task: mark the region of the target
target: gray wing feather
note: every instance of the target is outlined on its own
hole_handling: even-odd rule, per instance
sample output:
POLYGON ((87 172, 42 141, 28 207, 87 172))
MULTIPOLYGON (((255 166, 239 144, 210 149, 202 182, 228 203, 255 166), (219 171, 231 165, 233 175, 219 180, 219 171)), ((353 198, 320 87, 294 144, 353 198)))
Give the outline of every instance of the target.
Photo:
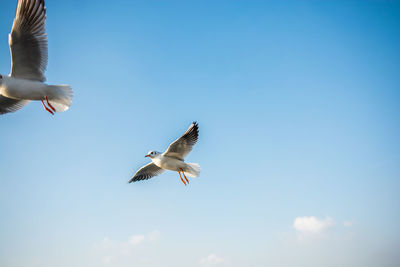
POLYGON ((161 168, 157 166, 153 163, 149 163, 138 170, 131 180, 129 180, 129 184, 130 183, 142 180, 146 180, 158 175, 165 171, 161 168))
POLYGON ((172 143, 170 144, 168 148, 164 154, 166 156, 173 157, 182 160, 186 157, 187 154, 189 154, 198 139, 199 131, 197 122, 193 122, 191 125, 183 135, 172 143))
POLYGON ((48 52, 47 35, 45 31, 46 10, 44 0, 19 0, 14 21, 11 32, 9 35, 9 43, 12 61, 11 76, 18 78, 30 79, 32 80, 45 81, 44 72, 47 66, 48 52))
POLYGON ((5 96, 0 95, 0 115, 7 113, 14 112, 18 110, 30 102, 29 100, 17 100, 5 97, 5 96))

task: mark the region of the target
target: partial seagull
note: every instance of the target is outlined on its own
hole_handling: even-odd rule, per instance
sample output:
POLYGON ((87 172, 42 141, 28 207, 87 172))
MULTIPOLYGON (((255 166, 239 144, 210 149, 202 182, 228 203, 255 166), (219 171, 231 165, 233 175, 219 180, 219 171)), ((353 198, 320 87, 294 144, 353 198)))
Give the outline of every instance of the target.
POLYGON ((0 75, 0 114, 15 112, 30 102, 30 100, 37 100, 41 101, 45 110, 54 115, 54 112, 62 112, 67 110, 72 102, 73 93, 71 87, 67 85, 48 85, 44 83, 45 79, 44 72, 47 66, 48 52, 47 36, 45 29, 46 10, 44 0, 18 0, 16 13, 11 32, 9 35, 9 44, 11 53, 12 65, 10 75, 0 75))
POLYGON ((192 149, 198 139, 199 130, 197 122, 193 122, 184 134, 179 138, 169 145, 168 149, 163 153, 155 151, 151 151, 144 157, 149 157, 152 161, 152 162, 140 168, 129 182, 129 183, 141 180, 146 180, 160 174, 166 170, 178 171, 181 180, 184 184, 189 183, 185 173, 190 177, 197 177, 200 173, 200 165, 196 163, 185 163, 184 159, 192 149), (185 179, 182 178, 182 174, 185 179))

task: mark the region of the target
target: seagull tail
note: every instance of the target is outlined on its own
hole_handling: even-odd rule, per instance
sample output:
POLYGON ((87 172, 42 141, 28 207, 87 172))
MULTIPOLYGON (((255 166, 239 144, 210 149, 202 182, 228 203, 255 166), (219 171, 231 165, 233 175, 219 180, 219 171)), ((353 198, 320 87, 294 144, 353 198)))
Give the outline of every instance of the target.
POLYGON ((72 103, 73 93, 72 88, 68 85, 49 85, 48 87, 50 94, 49 99, 49 103, 54 107, 57 112, 63 112, 67 110, 69 110, 68 109, 72 103))
POLYGON ((200 174, 201 169, 199 164, 195 163, 186 163, 187 166, 186 167, 185 173, 190 177, 198 177, 200 174))

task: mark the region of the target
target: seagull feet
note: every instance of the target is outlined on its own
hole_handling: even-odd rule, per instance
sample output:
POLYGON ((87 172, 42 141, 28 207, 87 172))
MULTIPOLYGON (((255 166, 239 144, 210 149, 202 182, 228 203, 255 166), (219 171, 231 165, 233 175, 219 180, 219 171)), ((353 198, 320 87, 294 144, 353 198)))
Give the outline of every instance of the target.
POLYGON ((181 170, 184 177, 187 182, 187 184, 186 184, 181 175, 181 172, 179 171, 178 172, 180 176, 181 181, 183 182, 185 186, 190 183, 189 182, 189 181, 186 177, 182 169, 179 169, 181 170))
POLYGON ((179 172, 178 170, 178 172, 180 176, 181 181, 185 184, 185 186, 190 183, 189 182, 189 181, 185 175, 183 170, 181 167, 179 172), (186 184, 181 175, 181 171, 183 175, 187 183, 188 184, 186 184))
POLYGON ((45 110, 49 112, 50 114, 54 115, 54 112, 56 112, 55 108, 49 103, 48 98, 46 95, 45 99, 41 100, 43 106, 45 110), (50 109, 45 105, 44 100, 46 100, 47 105, 51 108, 50 109))
POLYGON ((51 108, 53 112, 56 112, 56 109, 50 104, 47 96, 45 97, 47 105, 51 108))
POLYGON ((185 174, 182 168, 180 169, 184 177, 187 182, 188 184, 189 182, 189 181, 185 175, 185 174))

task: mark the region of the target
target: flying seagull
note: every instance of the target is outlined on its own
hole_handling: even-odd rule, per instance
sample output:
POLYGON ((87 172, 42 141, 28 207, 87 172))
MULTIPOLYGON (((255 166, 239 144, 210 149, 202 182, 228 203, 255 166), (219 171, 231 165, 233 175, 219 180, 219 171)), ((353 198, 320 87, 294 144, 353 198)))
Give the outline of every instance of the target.
POLYGON ((179 138, 169 145, 168 149, 163 153, 155 151, 151 151, 144 157, 149 157, 152 161, 152 162, 140 168, 129 182, 129 183, 141 180, 146 180, 160 174, 166 170, 178 171, 181 180, 184 184, 189 183, 185 173, 190 177, 197 177, 200 173, 200 165, 196 163, 185 163, 184 159, 190 152, 197 141, 199 131, 197 122, 193 122, 184 134, 179 138), (182 174, 185 179, 182 178, 182 174))
POLYGON ((54 112, 62 112, 67 110, 72 102, 73 93, 71 87, 67 85, 48 85, 44 83, 45 79, 44 72, 47 66, 48 52, 47 36, 45 29, 46 10, 44 0, 18 0, 16 12, 11 32, 9 35, 9 44, 11 53, 12 65, 10 75, 0 75, 0 114, 15 112, 30 102, 30 100, 37 100, 41 101, 45 110, 54 115, 54 112))

